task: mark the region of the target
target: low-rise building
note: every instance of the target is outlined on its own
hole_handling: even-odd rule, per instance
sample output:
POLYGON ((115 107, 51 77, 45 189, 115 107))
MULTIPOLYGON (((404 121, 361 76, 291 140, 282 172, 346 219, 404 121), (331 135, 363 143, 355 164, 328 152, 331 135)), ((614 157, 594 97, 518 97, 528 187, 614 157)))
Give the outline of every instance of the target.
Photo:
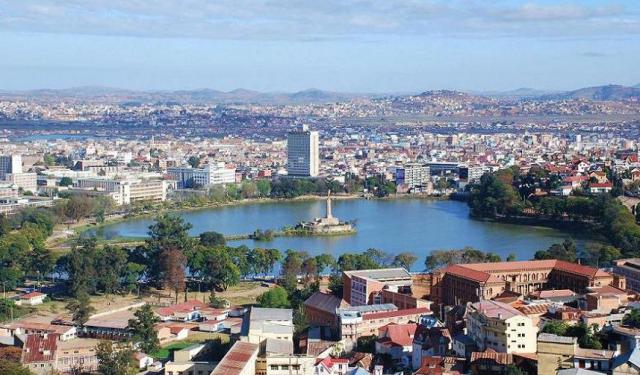
POLYGON ((536 336, 538 330, 530 318, 511 306, 497 301, 485 300, 472 305, 466 322, 468 334, 474 341, 480 352, 489 349, 504 353, 536 353, 536 336))

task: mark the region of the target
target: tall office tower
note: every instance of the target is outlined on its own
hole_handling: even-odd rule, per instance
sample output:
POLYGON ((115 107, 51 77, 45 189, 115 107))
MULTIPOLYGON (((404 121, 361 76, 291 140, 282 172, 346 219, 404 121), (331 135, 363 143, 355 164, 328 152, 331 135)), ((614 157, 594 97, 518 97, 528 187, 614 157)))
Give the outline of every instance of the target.
POLYGON ((22 173, 22 162, 21 155, 17 154, 11 155, 0 155, 0 179, 5 180, 8 174, 17 174, 22 173))
POLYGON ((318 177, 320 164, 319 159, 319 135, 317 131, 310 131, 307 125, 303 125, 300 129, 293 131, 288 134, 288 157, 287 170, 289 176, 300 177, 318 177))

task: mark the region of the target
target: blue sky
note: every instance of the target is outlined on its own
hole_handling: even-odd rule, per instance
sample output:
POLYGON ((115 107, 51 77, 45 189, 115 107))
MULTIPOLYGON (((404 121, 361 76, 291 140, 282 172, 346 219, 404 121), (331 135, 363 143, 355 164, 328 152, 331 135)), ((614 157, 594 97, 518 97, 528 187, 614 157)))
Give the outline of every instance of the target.
POLYGON ((241 87, 263 91, 295 91, 312 87, 329 90, 356 92, 408 92, 442 88, 469 90, 505 90, 523 87, 556 90, 611 83, 632 85, 640 83, 640 5, 639 1, 397 0, 373 1, 323 0, 0 0, 0 89, 66 88, 75 86, 96 85, 138 89, 180 89, 209 88, 230 90, 241 87))

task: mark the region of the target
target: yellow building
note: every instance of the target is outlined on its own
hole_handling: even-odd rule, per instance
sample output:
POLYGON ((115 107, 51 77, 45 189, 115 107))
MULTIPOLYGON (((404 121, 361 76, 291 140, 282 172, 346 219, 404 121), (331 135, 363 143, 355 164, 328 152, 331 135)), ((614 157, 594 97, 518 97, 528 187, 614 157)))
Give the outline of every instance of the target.
POLYGON ((468 334, 475 342, 480 352, 491 348, 497 352, 512 353, 536 353, 536 337, 538 329, 531 318, 509 305, 498 301, 486 300, 472 304, 468 314, 466 323, 468 334))

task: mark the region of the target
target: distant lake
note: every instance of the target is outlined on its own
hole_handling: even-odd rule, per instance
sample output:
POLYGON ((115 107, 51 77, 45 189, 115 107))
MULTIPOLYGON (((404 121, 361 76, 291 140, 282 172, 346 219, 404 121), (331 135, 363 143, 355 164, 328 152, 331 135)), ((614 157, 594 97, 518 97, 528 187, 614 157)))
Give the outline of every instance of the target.
MULTIPOLYGON (((269 242, 248 240, 230 241, 230 245, 239 246, 276 248, 282 251, 288 249, 305 250, 312 254, 328 253, 336 256, 346 252, 364 251, 369 248, 377 248, 392 253, 410 251, 419 256, 415 269, 421 269, 424 259, 432 250, 461 248, 467 246, 494 252, 504 257, 513 252, 520 259, 530 259, 537 250, 544 249, 567 238, 575 237, 579 247, 585 246, 586 240, 555 229, 472 220, 469 216, 469 209, 465 203, 455 201, 414 199, 370 200, 333 200, 333 214, 343 220, 356 220, 357 234, 348 236, 326 237, 278 237, 269 242)), ((249 233, 257 229, 277 229, 325 214, 325 201, 310 201, 259 203, 181 212, 180 216, 193 225, 191 235, 212 230, 228 235, 249 233)), ((104 238, 125 237, 145 237, 153 219, 142 218, 105 226, 98 233, 104 238)))

